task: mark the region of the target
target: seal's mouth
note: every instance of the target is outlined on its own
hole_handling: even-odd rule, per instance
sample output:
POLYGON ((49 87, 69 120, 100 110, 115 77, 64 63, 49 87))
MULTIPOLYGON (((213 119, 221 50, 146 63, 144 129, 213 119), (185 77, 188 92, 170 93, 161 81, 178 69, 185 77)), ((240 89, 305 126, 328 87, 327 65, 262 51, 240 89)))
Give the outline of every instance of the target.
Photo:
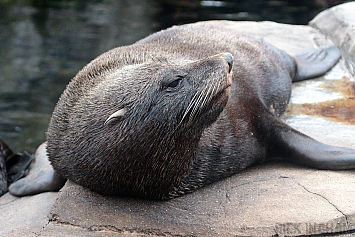
POLYGON ((226 85, 224 89, 224 90, 232 86, 232 75, 233 74, 229 73, 228 72, 226 85))
POLYGON ((196 121, 200 121, 202 119, 208 121, 211 123, 216 119, 223 110, 227 103, 229 96, 232 83, 233 56, 229 53, 223 53, 211 57, 207 60, 214 60, 216 68, 212 68, 213 72, 219 72, 215 74, 220 73, 221 77, 217 78, 212 77, 212 79, 202 90, 195 94, 193 96, 191 100, 183 114, 181 119, 179 125, 185 120, 188 124, 192 124, 196 121))
POLYGON ((226 73, 226 77, 224 81, 225 84, 221 86, 221 88, 212 98, 210 102, 210 110, 214 110, 216 106, 217 107, 222 107, 224 108, 227 103, 229 96, 232 84, 232 75, 233 61, 233 57, 230 53, 225 53, 224 52, 223 57, 227 63, 226 73))
POLYGON ((206 107, 202 113, 202 114, 209 113, 213 113, 219 111, 218 114, 221 112, 227 103, 229 96, 232 84, 232 78, 231 71, 232 70, 228 71, 227 76, 225 83, 219 91, 214 95, 212 97, 210 101, 208 106, 206 106, 206 107))
POLYGON ((229 53, 224 53, 219 56, 222 57, 225 62, 226 68, 226 78, 223 79, 224 82, 220 82, 224 85, 219 86, 222 88, 214 95, 213 95, 210 101, 210 109, 212 109, 216 106, 221 105, 224 107, 228 99, 230 93, 230 89, 232 85, 232 74, 233 64, 234 60, 232 55, 229 53))

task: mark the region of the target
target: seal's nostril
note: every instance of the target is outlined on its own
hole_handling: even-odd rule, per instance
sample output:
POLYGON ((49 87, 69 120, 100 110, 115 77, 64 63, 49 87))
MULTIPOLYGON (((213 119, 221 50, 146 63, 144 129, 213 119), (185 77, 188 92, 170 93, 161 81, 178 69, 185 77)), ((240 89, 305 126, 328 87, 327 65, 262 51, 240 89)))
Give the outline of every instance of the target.
POLYGON ((229 69, 228 68, 228 73, 230 73, 232 69, 233 63, 232 61, 232 63, 228 61, 229 69))
POLYGON ((232 69, 234 60, 232 54, 228 53, 225 53, 223 54, 225 59, 227 62, 229 66, 228 73, 230 73, 232 69))

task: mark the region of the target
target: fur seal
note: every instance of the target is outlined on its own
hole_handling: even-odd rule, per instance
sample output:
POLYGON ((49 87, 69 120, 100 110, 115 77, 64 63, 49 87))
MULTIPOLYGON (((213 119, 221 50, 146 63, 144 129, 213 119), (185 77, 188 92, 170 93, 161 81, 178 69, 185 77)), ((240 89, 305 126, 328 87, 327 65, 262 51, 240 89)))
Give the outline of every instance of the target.
MULTIPOLYGON (((284 113, 290 98, 292 81, 298 81, 322 75, 338 61, 341 55, 335 47, 313 50, 293 57, 267 43, 233 32, 200 23, 173 27, 147 37, 132 45, 115 48, 98 57, 81 70, 69 84, 54 109, 47 133, 47 150, 49 159, 55 171, 63 177, 99 193, 107 195, 125 195, 162 200, 177 197, 234 174, 254 164, 282 157, 287 161, 320 169, 355 169, 355 150, 325 145, 293 129, 280 120, 279 116, 284 113)), ((18 195, 26 195, 26 191, 18 191, 31 181, 25 181, 20 185, 14 184, 12 192, 18 195)))

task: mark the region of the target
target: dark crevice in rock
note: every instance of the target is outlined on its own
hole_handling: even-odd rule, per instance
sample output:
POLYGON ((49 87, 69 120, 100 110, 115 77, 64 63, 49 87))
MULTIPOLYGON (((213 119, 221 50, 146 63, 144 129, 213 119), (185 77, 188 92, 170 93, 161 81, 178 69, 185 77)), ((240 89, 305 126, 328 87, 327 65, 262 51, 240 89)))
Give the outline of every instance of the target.
POLYGON ((126 234, 133 234, 155 236, 183 237, 188 236, 192 237, 195 235, 189 235, 173 234, 169 232, 163 232, 159 229, 133 229, 125 228, 119 229, 114 226, 108 225, 95 225, 88 228, 91 231, 97 231, 97 232, 101 231, 117 233, 126 234))
MULTIPOLYGON (((65 221, 60 221, 57 215, 52 215, 52 217, 49 221, 47 225, 51 223, 53 223, 61 225, 66 225, 78 228, 80 228, 87 231, 94 232, 103 232, 107 233, 109 232, 119 234, 128 234, 133 235, 131 234, 143 235, 154 236, 181 237, 194 237, 194 235, 190 235, 174 234, 169 232, 165 232, 159 229, 137 229, 123 228, 121 229, 111 225, 95 225, 88 227, 88 228, 65 221)), ((40 236, 41 234, 37 235, 35 236, 40 236)))
POLYGON ((301 184, 299 183, 297 184, 300 186, 306 191, 310 193, 318 196, 324 199, 325 200, 332 206, 340 213, 345 217, 346 222, 347 230, 349 230, 349 225, 348 216, 344 213, 334 204, 328 199, 322 195, 311 191, 301 184))
MULTIPOLYGON (((355 236, 355 230, 350 230, 348 231, 339 232, 331 233, 324 233, 318 234, 306 235, 302 235, 296 237, 334 237, 332 236, 339 237, 351 237, 355 236)), ((286 235, 285 237, 287 237, 286 235)))
POLYGON ((46 226, 48 226, 50 223, 62 225, 66 225, 79 228, 83 229, 88 230, 88 228, 83 227, 79 225, 76 225, 70 222, 66 221, 61 221, 59 220, 59 216, 56 214, 51 214, 51 215, 48 222, 46 226))
POLYGON ((47 223, 43 226, 41 231, 38 232, 40 233, 34 233, 36 237, 40 237, 41 236, 43 231, 45 231, 46 228, 51 222, 52 221, 48 219, 47 223))

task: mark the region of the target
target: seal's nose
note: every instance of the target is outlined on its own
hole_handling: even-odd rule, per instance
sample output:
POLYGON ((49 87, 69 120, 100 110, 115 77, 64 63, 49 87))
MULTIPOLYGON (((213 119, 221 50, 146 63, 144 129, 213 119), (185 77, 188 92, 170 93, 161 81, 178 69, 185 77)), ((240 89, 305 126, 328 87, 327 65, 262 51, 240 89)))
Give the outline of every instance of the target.
POLYGON ((233 54, 228 53, 224 53, 223 56, 226 61, 227 62, 229 66, 228 73, 230 73, 232 69, 233 65, 234 59, 232 55, 233 54))

